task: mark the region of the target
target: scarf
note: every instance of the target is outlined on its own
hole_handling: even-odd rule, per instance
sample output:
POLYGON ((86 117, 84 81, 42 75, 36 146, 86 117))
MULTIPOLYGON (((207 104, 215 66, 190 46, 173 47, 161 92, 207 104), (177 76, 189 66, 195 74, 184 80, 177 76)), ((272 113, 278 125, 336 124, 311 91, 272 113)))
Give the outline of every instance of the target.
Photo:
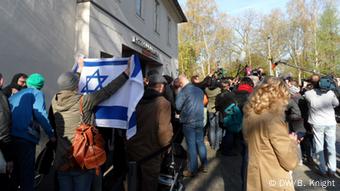
POLYGON ((246 84, 243 84, 239 85, 239 86, 237 90, 238 91, 247 91, 248 93, 252 93, 253 91, 253 87, 249 86, 251 85, 246 84))

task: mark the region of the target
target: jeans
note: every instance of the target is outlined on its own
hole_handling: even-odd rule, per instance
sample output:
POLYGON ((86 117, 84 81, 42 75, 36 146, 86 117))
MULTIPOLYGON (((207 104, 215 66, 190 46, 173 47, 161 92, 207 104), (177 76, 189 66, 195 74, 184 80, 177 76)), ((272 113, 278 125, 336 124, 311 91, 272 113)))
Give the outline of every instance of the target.
POLYGON ((14 144, 13 148, 15 148, 15 151, 13 152, 14 156, 14 175, 15 187, 20 186, 20 190, 25 191, 34 191, 34 175, 35 157, 35 153, 36 145, 32 142, 28 141, 18 138, 14 138, 14 144))
POLYGON ((101 171, 98 176, 94 176, 93 179, 92 185, 91 187, 91 191, 102 191, 103 180, 103 176, 102 171, 101 171))
POLYGON ((319 162, 319 166, 320 170, 323 174, 327 172, 326 163, 325 165, 324 146, 324 141, 326 142, 328 154, 328 159, 327 166, 330 173, 335 173, 336 171, 336 150, 335 146, 336 138, 336 125, 327 126, 325 125, 312 125, 314 137, 313 142, 315 146, 315 154, 319 162))
POLYGON ((210 145, 213 150, 218 150, 220 146, 221 141, 222 139, 223 131, 219 126, 218 118, 218 114, 213 113, 209 112, 208 114, 209 120, 209 139, 210 145))
POLYGON ((201 165, 205 165, 205 167, 208 163, 207 158, 207 151, 206 147, 204 143, 204 138, 203 123, 201 120, 200 122, 196 122, 191 124, 183 124, 183 130, 182 130, 188 146, 187 152, 188 150, 189 159, 188 170, 193 173, 196 173, 198 166, 197 155, 199 154, 201 165))
POLYGON ((57 173, 60 191, 90 191, 91 189, 91 185, 93 182, 95 176, 95 170, 87 170, 85 171, 75 170, 65 172, 59 171, 57 173))

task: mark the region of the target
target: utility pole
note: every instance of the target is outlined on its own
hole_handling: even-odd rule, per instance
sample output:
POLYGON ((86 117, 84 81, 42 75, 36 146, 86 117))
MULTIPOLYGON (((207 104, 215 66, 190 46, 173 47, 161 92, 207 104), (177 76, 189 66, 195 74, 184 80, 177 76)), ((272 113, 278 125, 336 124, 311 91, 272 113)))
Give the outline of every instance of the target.
POLYGON ((271 39, 270 34, 267 38, 268 55, 268 60, 269 72, 270 76, 273 76, 272 66, 272 62, 271 49, 271 39))

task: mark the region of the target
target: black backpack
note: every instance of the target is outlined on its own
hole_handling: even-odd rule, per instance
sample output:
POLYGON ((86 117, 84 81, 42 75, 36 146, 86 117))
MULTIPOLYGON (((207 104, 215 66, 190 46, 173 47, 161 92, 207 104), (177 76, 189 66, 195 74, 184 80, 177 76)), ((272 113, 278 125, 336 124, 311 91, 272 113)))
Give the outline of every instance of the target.
POLYGON ((323 76, 322 78, 321 76, 319 83, 319 87, 322 92, 326 92, 330 90, 336 90, 336 84, 332 76, 323 76))

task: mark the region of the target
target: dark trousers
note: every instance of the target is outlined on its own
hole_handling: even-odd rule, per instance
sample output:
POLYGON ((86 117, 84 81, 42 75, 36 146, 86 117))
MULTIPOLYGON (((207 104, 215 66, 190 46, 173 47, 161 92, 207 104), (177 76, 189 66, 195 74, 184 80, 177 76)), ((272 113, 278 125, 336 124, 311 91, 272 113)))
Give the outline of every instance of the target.
POLYGON ((300 143, 303 157, 306 158, 312 158, 313 142, 313 134, 309 133, 306 133, 302 142, 300 143))
POLYGON ((35 149, 36 145, 32 142, 17 138, 15 138, 14 141, 14 145, 15 151, 13 151, 14 157, 14 179, 16 186, 20 186, 20 191, 34 191, 34 176, 35 154, 35 149))
POLYGON ((136 190, 143 191, 156 191, 158 190, 159 178, 161 166, 161 156, 157 156, 147 161, 140 165, 140 169, 138 181, 139 188, 136 190))
POLYGON ((237 155, 240 153, 242 158, 241 165, 241 175, 242 187, 242 191, 246 190, 247 179, 247 175, 248 155, 248 148, 244 140, 242 132, 236 133, 231 132, 227 130, 224 137, 222 139, 221 150, 221 154, 226 156, 230 156, 237 155))
POLYGON ((0 174, 0 181, 1 191, 9 191, 10 189, 11 184, 11 180, 7 174, 0 174))
POLYGON ((242 157, 241 174, 242 186, 242 191, 246 191, 247 189, 246 190, 247 178, 247 174, 248 158, 248 149, 246 144, 243 139, 242 141, 241 146, 242 151, 241 149, 241 153, 242 157))
POLYGON ((239 138, 237 133, 229 132, 231 131, 226 130, 225 134, 222 139, 221 146, 221 154, 224 155, 236 155, 237 153, 237 148, 239 140, 238 138, 239 138))
POLYGON ((125 147, 125 137, 126 131, 124 130, 108 128, 104 128, 98 127, 99 132, 101 133, 104 138, 105 142, 107 143, 105 149, 107 156, 107 161, 102 165, 101 169, 102 173, 105 172, 112 166, 115 168, 107 173, 105 177, 102 177, 103 174, 99 177, 95 177, 93 186, 91 191, 108 190, 113 191, 119 191, 124 190, 124 182, 127 171, 127 163, 125 147), (113 147, 109 149, 108 143, 113 143, 113 147), (100 189, 97 188, 100 186, 100 189))
POLYGON ((171 121, 173 128, 173 135, 174 133, 173 142, 176 143, 181 144, 183 140, 184 136, 182 130, 182 125, 179 120, 180 119, 172 119, 171 121))

